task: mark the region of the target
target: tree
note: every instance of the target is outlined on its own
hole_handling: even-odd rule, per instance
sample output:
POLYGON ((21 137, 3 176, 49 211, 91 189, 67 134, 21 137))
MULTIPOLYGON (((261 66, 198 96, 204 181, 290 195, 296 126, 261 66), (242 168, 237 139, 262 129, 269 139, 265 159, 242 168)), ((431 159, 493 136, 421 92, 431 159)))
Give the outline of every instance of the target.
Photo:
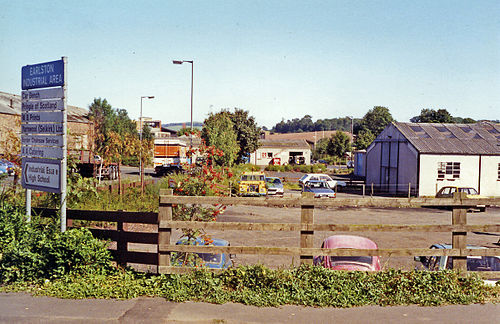
POLYGON ((420 115, 414 117, 410 119, 411 122, 418 123, 454 123, 453 117, 451 115, 446 109, 432 110, 434 109, 422 109, 420 115))
POLYGON ((142 139, 146 141, 152 141, 154 138, 154 136, 152 132, 151 131, 151 127, 147 126, 149 125, 144 125, 143 128, 142 135, 142 139))
POLYGON ((321 138, 320 140, 316 142, 313 153, 313 159, 317 160, 323 157, 328 154, 327 148, 328 148, 329 139, 327 138, 321 138))
POLYGON ((96 150, 99 154, 103 154, 108 141, 109 141, 109 133, 111 130, 113 111, 112 106, 108 103, 106 99, 94 98, 93 103, 89 107, 89 114, 90 120, 94 123, 94 127, 95 135, 94 141, 96 145, 96 150))
MULTIPOLYGON (((106 99, 94 98, 93 103, 89 105, 89 115, 90 119, 94 124, 95 136, 94 140, 96 151, 101 156, 106 159, 109 145, 116 145, 116 137, 121 138, 128 136, 137 138, 138 136, 135 123, 130 119, 126 110, 124 109, 115 109, 108 103, 106 99)), ((124 151, 124 154, 129 154, 124 151)))
POLYGON ((366 129, 361 129, 363 130, 360 130, 356 138, 356 142, 355 143, 356 149, 360 150, 364 150, 365 149, 374 141, 376 137, 370 130, 366 129))
POLYGON ((240 163, 244 162, 244 158, 254 151, 258 148, 258 141, 260 134, 260 129, 257 127, 254 116, 249 116, 249 112, 241 109, 235 108, 235 112, 230 114, 231 121, 233 122, 233 128, 236 134, 237 142, 239 146, 239 150, 237 154, 236 162, 240 163))
POLYGON ((108 141, 106 146, 101 154, 104 160, 112 162, 117 163, 118 167, 118 180, 120 191, 121 189, 121 166, 124 156, 138 155, 138 153, 140 142, 136 137, 129 134, 122 135, 116 132, 112 131, 108 133, 108 141))
POLYGON ((327 147, 327 152, 328 154, 333 156, 342 157, 344 156, 346 152, 351 151, 351 145, 349 136, 345 133, 341 131, 337 131, 329 140, 327 147))
MULTIPOLYGON (((315 122, 312 121, 312 115, 306 115, 301 119, 295 118, 291 120, 284 121, 284 119, 275 125, 272 129, 273 132, 283 133, 300 132, 320 131, 327 130, 339 130, 343 131, 350 132, 351 128, 351 121, 350 117, 337 118, 327 119, 319 119, 315 122)), ((354 128, 359 127, 360 119, 354 119, 354 128)))
POLYGON ((380 106, 376 106, 367 112, 363 118, 361 123, 362 125, 362 129, 369 130, 375 137, 379 135, 385 128, 389 124, 394 121, 394 120, 388 108, 380 106))
POLYGON ((231 113, 227 109, 215 114, 210 113, 208 118, 204 122, 204 124, 201 137, 205 142, 207 146, 213 146, 223 152, 223 153, 214 157, 215 162, 220 165, 224 165, 231 166, 236 158, 239 148, 237 141, 237 135, 234 129, 234 124, 231 119, 231 113))
POLYGON ((181 129, 177 131, 177 136, 188 136, 192 135, 195 136, 200 136, 201 132, 197 129, 193 127, 193 129, 186 127, 182 127, 181 129))

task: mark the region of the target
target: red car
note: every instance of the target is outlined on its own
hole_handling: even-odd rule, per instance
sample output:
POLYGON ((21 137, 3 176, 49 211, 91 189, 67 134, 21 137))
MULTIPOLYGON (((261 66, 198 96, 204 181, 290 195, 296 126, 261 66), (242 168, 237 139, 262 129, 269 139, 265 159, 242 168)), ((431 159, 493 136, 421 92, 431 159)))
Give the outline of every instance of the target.
MULTIPOLYGON (((380 261, 380 257, 376 256, 318 256, 314 258, 314 265, 320 265, 335 270, 362 271, 381 271, 380 261)), ((364 237, 349 235, 333 235, 324 240, 321 248, 342 249, 378 249, 377 244, 369 239, 364 237)))

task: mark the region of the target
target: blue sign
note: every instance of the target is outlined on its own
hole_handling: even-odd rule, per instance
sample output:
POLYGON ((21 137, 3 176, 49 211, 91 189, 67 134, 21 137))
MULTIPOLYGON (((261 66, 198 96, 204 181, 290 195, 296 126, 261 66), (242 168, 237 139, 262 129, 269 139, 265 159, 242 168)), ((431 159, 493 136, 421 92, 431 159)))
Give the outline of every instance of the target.
POLYGON ((63 60, 49 62, 32 65, 27 65, 22 67, 22 89, 24 90, 40 88, 60 86, 64 86, 64 64, 63 60))

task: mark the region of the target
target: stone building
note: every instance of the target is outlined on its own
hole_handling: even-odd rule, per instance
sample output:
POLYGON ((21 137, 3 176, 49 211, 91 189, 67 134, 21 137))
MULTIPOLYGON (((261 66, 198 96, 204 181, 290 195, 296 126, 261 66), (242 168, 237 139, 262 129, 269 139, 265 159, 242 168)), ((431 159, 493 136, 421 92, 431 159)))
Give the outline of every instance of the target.
MULTIPOLYGON (((0 91, 0 155, 5 154, 6 147, 5 143, 12 134, 20 138, 21 106, 21 95, 6 93, 0 91)), ((73 106, 68 105, 68 113, 67 117, 68 123, 68 148, 71 150, 90 149, 91 139, 93 135, 92 131, 93 127, 88 117, 88 110, 73 106)))

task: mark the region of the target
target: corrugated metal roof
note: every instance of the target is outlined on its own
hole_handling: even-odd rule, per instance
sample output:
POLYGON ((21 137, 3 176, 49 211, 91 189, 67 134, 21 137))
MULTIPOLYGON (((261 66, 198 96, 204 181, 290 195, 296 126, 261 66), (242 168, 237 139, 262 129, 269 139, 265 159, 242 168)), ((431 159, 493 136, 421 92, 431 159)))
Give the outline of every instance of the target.
POLYGON ((466 155, 473 154, 500 154, 500 125, 492 122, 481 122, 473 124, 452 124, 430 123, 416 123, 394 122, 393 124, 409 141, 420 153, 464 154, 466 155))
POLYGON ((305 139, 284 139, 278 140, 260 139, 259 142, 259 148, 280 148, 284 147, 302 149, 310 149, 310 147, 307 143, 305 139))
MULTIPOLYGON (((0 90, 0 114, 21 115, 21 96, 19 95, 2 92, 0 90)), ((83 108, 68 105, 68 121, 74 122, 89 123, 88 110, 83 108)))

